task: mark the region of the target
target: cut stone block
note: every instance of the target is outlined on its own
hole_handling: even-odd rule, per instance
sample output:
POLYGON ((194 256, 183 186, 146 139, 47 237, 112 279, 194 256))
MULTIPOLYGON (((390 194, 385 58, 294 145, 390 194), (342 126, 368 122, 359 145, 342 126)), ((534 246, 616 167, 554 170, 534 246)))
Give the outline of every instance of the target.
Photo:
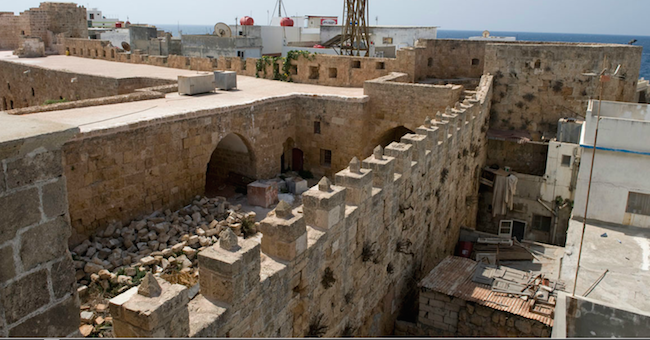
POLYGON ((286 182, 289 192, 294 194, 299 195, 308 190, 309 190, 308 183, 307 181, 301 178, 292 178, 287 178, 286 182))
POLYGON ((195 74, 197 75, 178 76, 178 88, 179 94, 193 95, 198 94, 206 93, 214 91, 215 87, 213 74, 195 74))
POLYGON ((247 188, 247 198, 250 205, 263 207, 268 208, 272 205, 278 202, 278 186, 276 182, 271 181, 267 182, 261 181, 256 181, 249 184, 247 188))
POLYGON ((278 258, 282 260, 292 260, 307 249, 307 238, 306 223, 304 217, 298 213, 298 208, 292 211, 292 214, 284 217, 277 216, 276 212, 272 211, 260 224, 260 230, 263 235, 261 245, 262 251, 267 255, 278 258))
POLYGON ((200 286, 201 294, 207 298, 212 299, 230 304, 234 304, 240 301, 259 284, 260 278, 261 263, 260 254, 260 245, 258 239, 250 238, 241 242, 241 246, 233 251, 225 249, 218 245, 213 246, 206 249, 199 253, 200 286))
POLYGON ((138 287, 134 287, 110 300, 110 311, 113 318, 113 330, 116 337, 186 337, 189 333, 188 289, 184 286, 177 284, 171 284, 164 280, 157 279, 162 291, 161 296, 150 298, 138 294, 138 287))
POLYGON ((216 88, 223 90, 229 90, 237 88, 237 76, 236 72, 232 71, 225 71, 221 72, 215 71, 214 76, 216 88))
POLYGON ((304 214, 307 225, 323 229, 330 229, 345 217, 345 204, 346 188, 338 186, 331 185, 328 191, 322 191, 317 185, 303 194, 304 214))

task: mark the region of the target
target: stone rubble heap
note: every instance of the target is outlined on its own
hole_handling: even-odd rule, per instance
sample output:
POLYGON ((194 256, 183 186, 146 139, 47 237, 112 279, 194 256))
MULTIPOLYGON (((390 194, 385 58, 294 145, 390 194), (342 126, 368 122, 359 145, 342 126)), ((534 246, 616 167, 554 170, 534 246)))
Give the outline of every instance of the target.
POLYGON ((168 209, 163 213, 157 212, 142 220, 134 221, 125 227, 119 222, 110 224, 105 230, 99 232, 71 250, 75 264, 77 281, 82 285, 87 285, 91 282, 97 283, 105 290, 120 285, 119 293, 133 284, 133 279, 143 271, 157 273, 162 273, 169 265, 177 265, 181 272, 187 272, 194 275, 198 273, 196 256, 198 252, 219 241, 219 234, 228 227, 238 236, 255 234, 260 224, 255 222, 256 212, 240 213, 241 205, 231 205, 224 197, 210 198, 197 196, 193 203, 173 213, 168 209))

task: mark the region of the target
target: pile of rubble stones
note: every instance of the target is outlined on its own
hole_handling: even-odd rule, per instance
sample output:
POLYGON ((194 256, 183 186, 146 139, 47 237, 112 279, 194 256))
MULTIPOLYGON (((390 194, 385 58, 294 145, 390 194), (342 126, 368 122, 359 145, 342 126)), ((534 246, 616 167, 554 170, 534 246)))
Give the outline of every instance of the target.
POLYGON ((197 253, 217 242, 220 233, 226 228, 231 228, 236 235, 243 236, 255 234, 259 227, 255 212, 240 212, 241 205, 231 205, 224 197, 210 198, 197 196, 193 203, 173 213, 169 209, 162 213, 158 212, 125 226, 118 222, 110 224, 105 230, 99 232, 71 250, 76 270, 76 278, 80 286, 80 294, 83 296, 89 284, 95 283, 106 291, 111 290, 118 294, 135 285, 146 272, 161 273, 169 266, 173 266, 183 272, 198 276, 197 253))

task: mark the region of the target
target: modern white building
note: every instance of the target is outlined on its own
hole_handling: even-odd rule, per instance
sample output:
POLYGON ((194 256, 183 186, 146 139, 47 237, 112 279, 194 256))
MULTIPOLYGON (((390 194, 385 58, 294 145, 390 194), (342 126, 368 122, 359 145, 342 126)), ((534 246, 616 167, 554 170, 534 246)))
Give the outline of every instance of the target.
POLYGON ((119 18, 107 18, 103 15, 101 11, 96 8, 92 8, 87 10, 87 19, 90 24, 89 28, 90 27, 111 28, 116 27, 115 23, 119 22, 119 18))
POLYGON ((587 219, 628 226, 650 227, 650 105, 643 104, 603 101, 597 143, 594 149, 594 140, 599 102, 593 99, 589 104, 586 116, 586 122, 581 135, 580 146, 583 150, 575 198, 574 217, 583 218, 587 195, 590 167, 595 148, 595 158, 587 219))
MULTIPOLYGON (((427 27, 413 26, 369 26, 370 57, 383 57, 392 58, 396 57, 396 51, 406 47, 413 47, 418 39, 436 39, 438 27, 434 26, 427 27)), ((324 43, 333 39, 342 34, 342 26, 322 26, 320 29, 320 41, 324 43)))

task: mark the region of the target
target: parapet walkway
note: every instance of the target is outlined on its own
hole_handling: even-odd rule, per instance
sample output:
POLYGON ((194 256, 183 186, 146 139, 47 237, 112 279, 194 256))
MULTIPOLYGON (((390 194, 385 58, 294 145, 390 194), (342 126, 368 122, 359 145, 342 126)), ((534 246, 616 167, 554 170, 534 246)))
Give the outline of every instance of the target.
MULTIPOLYGON (((336 96, 342 99, 362 99, 364 88, 345 88, 283 82, 243 76, 238 76, 238 89, 233 91, 217 91, 213 93, 195 96, 180 96, 176 93, 167 94, 166 98, 143 101, 31 114, 28 117, 79 127, 82 133, 113 128, 195 112, 251 104, 266 99, 301 94, 324 96, 336 96)), ((146 65, 132 64, 58 55, 32 59, 20 59, 6 51, 1 51, 0 60, 57 70, 61 70, 84 74, 118 78, 141 77, 176 79, 178 75, 187 75, 199 73, 194 71, 146 65)))

